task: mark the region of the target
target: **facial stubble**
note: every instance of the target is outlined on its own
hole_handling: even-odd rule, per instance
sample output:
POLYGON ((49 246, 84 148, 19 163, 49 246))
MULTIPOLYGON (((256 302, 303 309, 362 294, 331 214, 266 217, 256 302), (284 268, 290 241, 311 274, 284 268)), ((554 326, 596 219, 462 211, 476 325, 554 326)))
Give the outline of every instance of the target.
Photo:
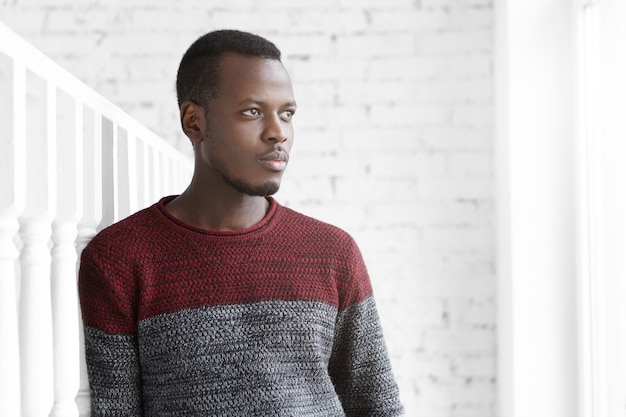
MULTIPOLYGON (((279 190, 280 182, 271 180, 261 184, 255 185, 244 179, 236 178, 228 172, 226 166, 221 159, 217 158, 212 154, 209 154, 209 161, 210 164, 226 183, 236 190, 244 194, 251 196, 267 196, 275 194, 279 190)), ((203 140, 213 142, 209 132, 207 132, 203 138, 203 140)))

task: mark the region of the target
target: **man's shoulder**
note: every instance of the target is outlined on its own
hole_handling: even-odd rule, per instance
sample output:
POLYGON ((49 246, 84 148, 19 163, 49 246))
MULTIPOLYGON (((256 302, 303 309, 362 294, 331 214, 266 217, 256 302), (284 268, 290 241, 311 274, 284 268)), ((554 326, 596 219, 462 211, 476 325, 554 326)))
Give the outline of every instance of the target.
POLYGON ((138 242, 143 241, 146 234, 151 234, 150 230, 156 228, 158 223, 155 220, 155 205, 154 205, 138 211, 125 218, 106 227, 99 231, 89 243, 84 251, 99 251, 106 250, 107 252, 114 251, 124 252, 128 248, 133 246, 138 242))
POLYGON ((348 232, 340 227, 302 213, 290 208, 284 207, 282 209, 284 222, 284 226, 300 239, 309 239, 320 240, 329 243, 351 246, 356 246, 354 239, 348 232))
POLYGON ((298 211, 292 208, 282 206, 282 210, 281 210, 285 220, 291 223, 299 225, 303 227, 318 230, 323 230, 335 234, 347 234, 347 232, 337 226, 322 220, 316 218, 298 211))

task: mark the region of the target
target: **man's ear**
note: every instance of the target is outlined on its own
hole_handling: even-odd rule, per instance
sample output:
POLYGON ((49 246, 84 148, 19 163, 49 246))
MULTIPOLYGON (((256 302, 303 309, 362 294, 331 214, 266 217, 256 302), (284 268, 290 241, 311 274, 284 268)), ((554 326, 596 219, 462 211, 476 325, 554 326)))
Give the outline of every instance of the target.
POLYGON ((202 141, 206 127, 206 121, 204 108, 196 103, 189 101, 184 101, 180 108, 180 116, 182 129, 186 136, 190 139, 193 144, 196 144, 202 141))

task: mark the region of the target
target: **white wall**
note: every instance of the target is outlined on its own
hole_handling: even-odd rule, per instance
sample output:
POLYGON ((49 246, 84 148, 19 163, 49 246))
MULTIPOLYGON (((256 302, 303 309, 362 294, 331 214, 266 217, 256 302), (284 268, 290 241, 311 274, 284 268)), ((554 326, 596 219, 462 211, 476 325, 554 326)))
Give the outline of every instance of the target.
POLYGON ((84 81, 181 148, 190 149, 178 127, 173 83, 180 56, 196 37, 209 30, 228 26, 253 31, 274 40, 284 52, 285 61, 294 81, 299 108, 296 118, 296 146, 279 200, 299 210, 345 228, 356 237, 368 263, 407 414, 434 417, 487 417, 496 415, 496 362, 493 182, 493 0, 322 0, 308 3, 279 0, 202 1, 112 0, 97 2, 34 0, 0 2, 0 18, 84 81))

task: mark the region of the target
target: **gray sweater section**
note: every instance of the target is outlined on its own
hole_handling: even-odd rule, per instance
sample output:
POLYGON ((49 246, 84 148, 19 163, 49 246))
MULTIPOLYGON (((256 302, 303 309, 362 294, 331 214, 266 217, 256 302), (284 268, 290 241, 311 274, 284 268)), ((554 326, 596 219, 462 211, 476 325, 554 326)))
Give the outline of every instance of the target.
POLYGON ((372 297, 339 313, 335 307, 320 302, 300 301, 270 301, 238 305, 216 306, 185 310, 140 321, 138 335, 109 335, 92 328, 87 328, 87 355, 100 361, 90 361, 89 371, 93 389, 98 390, 97 402, 92 403, 92 416, 303 416, 318 417, 341 416, 402 416, 402 409, 388 359, 372 297))

